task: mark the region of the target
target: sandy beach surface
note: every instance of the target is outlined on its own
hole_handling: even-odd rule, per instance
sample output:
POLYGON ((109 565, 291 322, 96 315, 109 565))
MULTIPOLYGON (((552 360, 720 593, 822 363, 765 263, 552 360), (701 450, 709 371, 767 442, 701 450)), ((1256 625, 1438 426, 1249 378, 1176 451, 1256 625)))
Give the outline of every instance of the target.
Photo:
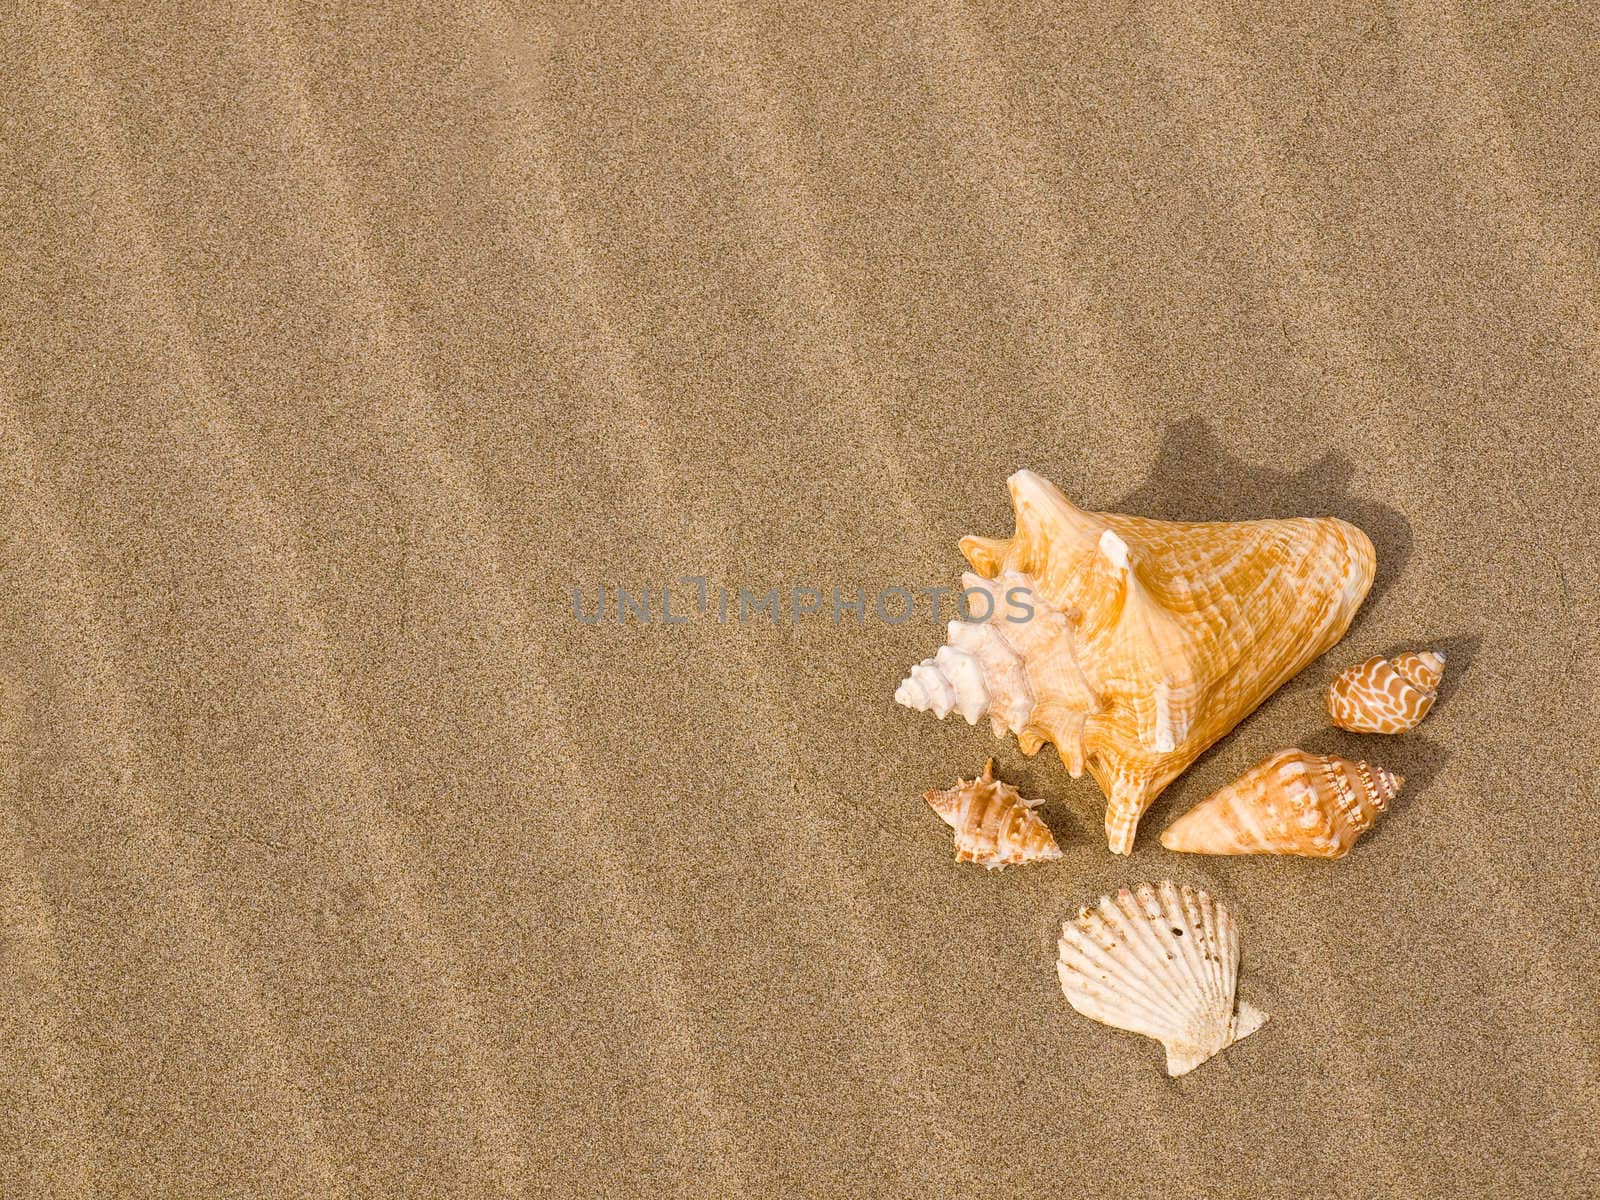
POLYGON ((1600 1171, 1600 1007, 1596 1001, 1600 403, 1600 33, 1584 6, 1375 5, 655 6, 193 6, 21 3, 0 29, 0 1193, 8 1197, 1592 1197, 1600 1171), (1346 639, 1267 702, 1156 801, 1130 860, 1105 852, 1100 791, 1053 756, 891 702, 901 673, 943 641, 925 596, 905 621, 873 611, 885 590, 955 584, 961 534, 1010 534, 1006 475, 1027 465, 1089 508, 1191 520, 1334 514, 1361 525, 1379 550, 1378 583, 1346 639), (1172 877, 1225 898, 1243 928, 1243 994, 1273 1015, 1266 1028, 1180 1080, 1166 1078, 1159 1045, 1075 1014, 1053 973, 1060 921, 1110 888, 1172 877), (1282 745, 1369 758, 1409 777, 1395 808, 1342 862, 1169 855, 1155 839, 1172 817, 1282 745), (921 793, 978 771, 991 753, 1055 829, 1063 861, 995 875, 961 864, 921 793), (1320 693, 1337 669, 1369 654, 1426 645, 1448 652, 1444 698, 1416 733, 1386 740, 1331 730, 1320 693), (650 620, 616 618, 615 588, 650 593, 650 620), (781 606, 739 616, 739 590, 781 606))

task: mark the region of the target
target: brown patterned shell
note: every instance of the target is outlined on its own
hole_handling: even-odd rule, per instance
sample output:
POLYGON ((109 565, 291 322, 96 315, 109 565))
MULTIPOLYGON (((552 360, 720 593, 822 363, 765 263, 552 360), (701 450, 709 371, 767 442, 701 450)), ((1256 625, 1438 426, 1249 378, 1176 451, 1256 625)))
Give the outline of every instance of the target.
POLYGON ((1392 660, 1379 656, 1345 669, 1330 685, 1326 699, 1326 706, 1336 726, 1352 731, 1393 734, 1413 729, 1427 714, 1435 701, 1446 658, 1438 651, 1397 654, 1392 660))
POLYGON ((1387 807, 1404 783, 1404 777, 1370 764, 1331 756, 1318 756, 1293 748, 1280 750, 1182 816, 1163 832, 1160 843, 1171 851, 1219 855, 1284 854, 1328 858, 1342 858, 1387 807))
POLYGON ((993 759, 989 759, 982 777, 970 781, 959 780, 951 790, 925 792, 924 799, 954 830, 957 862, 975 862, 992 869, 1023 863, 1059 859, 1062 855, 1049 829, 1032 810, 1043 800, 1025 800, 1015 788, 993 778, 993 759))

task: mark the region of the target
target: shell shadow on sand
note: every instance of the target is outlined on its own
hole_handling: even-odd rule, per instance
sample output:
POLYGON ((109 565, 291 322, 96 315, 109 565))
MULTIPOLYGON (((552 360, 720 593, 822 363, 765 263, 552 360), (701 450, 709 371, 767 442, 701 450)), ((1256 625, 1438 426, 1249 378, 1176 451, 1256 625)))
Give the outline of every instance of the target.
POLYGON ((1377 563, 1373 586, 1350 628, 1357 630, 1404 569, 1412 544, 1410 524, 1397 510, 1349 494, 1354 465, 1349 458, 1333 452, 1292 474, 1259 466, 1234 456, 1203 420, 1194 418, 1171 425, 1165 433, 1154 467, 1143 484, 1117 501, 1112 511, 1175 521, 1239 521, 1306 516, 1335 516, 1350 522, 1366 532, 1376 549, 1377 563))
POLYGON ((1387 646, 1382 652, 1386 658, 1405 651, 1426 649, 1438 651, 1445 656, 1445 669, 1438 685, 1436 705, 1446 705, 1464 678, 1469 674, 1482 640, 1477 635, 1454 635, 1446 637, 1425 637, 1387 646))

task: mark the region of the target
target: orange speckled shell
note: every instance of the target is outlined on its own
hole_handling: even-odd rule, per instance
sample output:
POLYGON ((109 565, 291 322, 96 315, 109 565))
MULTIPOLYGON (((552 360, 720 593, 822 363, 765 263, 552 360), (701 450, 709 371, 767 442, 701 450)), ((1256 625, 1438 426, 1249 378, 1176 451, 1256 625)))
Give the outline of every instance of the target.
POLYGON ((1336 726, 1350 731, 1392 734, 1412 729, 1428 714, 1435 700, 1445 661, 1443 653, 1429 652, 1399 654, 1392 659, 1375 657, 1346 669, 1330 684, 1325 704, 1336 726))
POLYGON ((1328 858, 1342 858, 1361 835, 1371 827, 1403 785, 1404 777, 1367 763, 1330 756, 1317 756, 1298 749, 1280 750, 1179 818, 1162 833, 1161 844, 1171 851, 1219 855, 1284 854, 1328 858))
POLYGON ((949 791, 928 791, 923 798, 954 830, 957 862, 976 862, 990 869, 1030 862, 1058 859, 1062 855, 1049 829, 1031 809, 1043 801, 1025 801, 1014 787, 994 779, 992 758, 982 777, 971 781, 961 780, 949 791))

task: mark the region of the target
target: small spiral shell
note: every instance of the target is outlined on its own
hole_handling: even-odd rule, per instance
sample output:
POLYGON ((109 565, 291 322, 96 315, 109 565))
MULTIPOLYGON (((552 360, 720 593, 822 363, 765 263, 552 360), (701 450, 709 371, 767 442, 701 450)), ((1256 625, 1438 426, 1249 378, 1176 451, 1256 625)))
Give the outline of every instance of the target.
POLYGON ((1346 669, 1330 684, 1325 704, 1336 726, 1356 732, 1397 733, 1413 729, 1426 716, 1435 701, 1446 658, 1438 651, 1399 654, 1392 659, 1375 657, 1346 669))
POLYGON ((1293 748, 1280 750, 1176 820, 1161 836, 1162 847, 1181 852, 1220 855, 1253 854, 1284 854, 1328 858, 1343 857, 1363 833, 1370 829, 1402 787, 1405 778, 1376 765, 1330 756, 1318 756, 1293 748))
POLYGON ((1021 863, 1059 859, 1062 855, 1049 829, 1032 810, 1044 801, 1023 799, 1017 789, 993 778, 993 759, 989 759, 982 777, 969 781, 960 779, 951 790, 925 792, 924 799, 954 830, 957 862, 976 862, 991 870, 1021 863))

